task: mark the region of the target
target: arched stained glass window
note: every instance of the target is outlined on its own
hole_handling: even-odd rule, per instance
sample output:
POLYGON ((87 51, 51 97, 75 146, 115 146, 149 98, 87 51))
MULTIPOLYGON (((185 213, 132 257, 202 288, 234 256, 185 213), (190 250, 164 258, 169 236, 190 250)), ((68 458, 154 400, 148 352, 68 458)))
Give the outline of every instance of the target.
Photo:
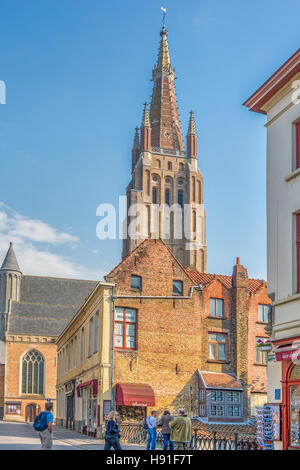
POLYGON ((31 350, 25 354, 22 364, 22 393, 27 394, 35 394, 44 395, 44 360, 42 356, 39 352, 35 350, 31 350))

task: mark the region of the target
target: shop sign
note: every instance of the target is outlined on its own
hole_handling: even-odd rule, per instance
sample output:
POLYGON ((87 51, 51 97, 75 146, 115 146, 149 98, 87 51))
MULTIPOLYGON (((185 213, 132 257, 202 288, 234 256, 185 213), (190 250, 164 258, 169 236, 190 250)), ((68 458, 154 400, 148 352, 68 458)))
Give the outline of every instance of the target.
POLYGON ((280 352, 276 352, 276 359, 277 361, 281 361, 290 360, 294 362, 300 360, 300 350, 298 347, 297 349, 293 349, 285 351, 280 352))

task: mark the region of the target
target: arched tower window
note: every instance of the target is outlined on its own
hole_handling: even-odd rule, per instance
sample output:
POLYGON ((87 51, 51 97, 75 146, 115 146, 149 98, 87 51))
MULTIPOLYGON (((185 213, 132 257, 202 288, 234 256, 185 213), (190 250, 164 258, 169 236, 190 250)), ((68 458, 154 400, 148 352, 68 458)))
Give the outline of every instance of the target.
POLYGON ((193 202, 195 202, 196 194, 195 179, 194 175, 192 178, 192 198, 193 202))
POLYGON ((165 193, 165 204, 170 205, 170 189, 168 188, 166 188, 165 193))
POLYGON ((147 195, 150 195, 150 171, 148 170, 146 170, 146 187, 147 195))
POLYGON ((201 182, 199 181, 197 181, 198 191, 198 203, 201 204, 201 182))
POLYGON ((172 170, 172 163, 170 162, 168 162, 168 170, 172 170))
POLYGON ((22 363, 22 394, 35 394, 44 395, 44 359, 42 355, 36 350, 31 350, 25 354, 22 363))
POLYGON ((183 192, 184 191, 180 190, 178 192, 178 203, 181 208, 183 208, 183 192))
POLYGON ((155 187, 153 187, 152 192, 152 203, 157 204, 157 188, 155 187))

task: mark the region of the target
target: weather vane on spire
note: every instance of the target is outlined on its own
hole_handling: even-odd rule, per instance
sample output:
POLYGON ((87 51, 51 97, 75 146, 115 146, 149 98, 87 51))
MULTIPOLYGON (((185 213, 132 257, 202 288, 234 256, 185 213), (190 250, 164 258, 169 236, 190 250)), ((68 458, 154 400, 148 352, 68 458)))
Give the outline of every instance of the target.
POLYGON ((162 26, 164 27, 165 25, 165 20, 167 9, 165 7, 161 7, 161 9, 163 13, 163 17, 162 24, 163 22, 162 26))

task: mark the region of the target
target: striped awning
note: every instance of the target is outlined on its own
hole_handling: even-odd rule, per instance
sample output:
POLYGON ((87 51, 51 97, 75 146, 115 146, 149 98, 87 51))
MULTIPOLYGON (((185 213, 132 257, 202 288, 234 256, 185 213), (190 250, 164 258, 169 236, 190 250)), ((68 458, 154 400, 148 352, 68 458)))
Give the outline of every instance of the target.
POLYGON ((116 404, 119 406, 155 406, 155 397, 154 392, 151 386, 145 384, 125 383, 117 383, 116 386, 116 404))

